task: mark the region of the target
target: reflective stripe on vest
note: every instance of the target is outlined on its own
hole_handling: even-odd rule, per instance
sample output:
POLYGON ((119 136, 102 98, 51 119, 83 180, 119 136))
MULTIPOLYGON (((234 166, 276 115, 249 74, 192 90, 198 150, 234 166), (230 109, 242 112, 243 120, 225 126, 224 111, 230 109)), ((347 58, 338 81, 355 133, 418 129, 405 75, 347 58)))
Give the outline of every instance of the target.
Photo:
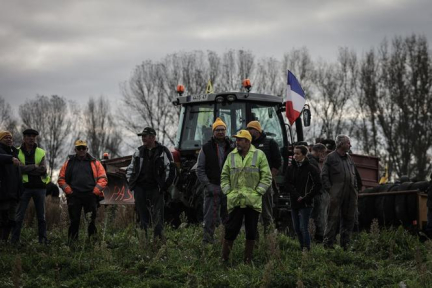
MULTIPOLYGON (((45 151, 42 149, 38 147, 36 147, 35 154, 34 153, 35 160, 35 164, 40 164, 45 155, 45 151)), ((21 149, 19 149, 18 158, 22 164, 23 163, 25 166, 25 156, 21 149)), ((42 182, 46 184, 49 183, 50 179, 51 178, 47 175, 43 176, 41 176, 41 178, 42 182)), ((27 183, 29 182, 28 178, 28 174, 22 174, 23 183, 27 183)))
POLYGON ((258 150, 255 150, 253 156, 252 160, 251 167, 247 167, 239 168, 236 167, 235 159, 235 155, 233 152, 231 155, 231 168, 234 173, 239 173, 243 171, 248 172, 259 172, 259 168, 256 168, 256 164, 258 159, 258 150))

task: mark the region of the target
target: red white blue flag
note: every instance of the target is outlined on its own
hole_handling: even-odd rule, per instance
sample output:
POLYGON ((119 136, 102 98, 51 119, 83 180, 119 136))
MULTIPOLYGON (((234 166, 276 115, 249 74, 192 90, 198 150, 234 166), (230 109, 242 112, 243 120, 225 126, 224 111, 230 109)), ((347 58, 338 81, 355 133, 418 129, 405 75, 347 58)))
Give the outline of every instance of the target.
POLYGON ((300 115, 303 109, 305 102, 305 94, 300 84, 294 75, 288 70, 287 85, 287 92, 285 100, 286 102, 286 114, 291 126, 295 121, 300 115))

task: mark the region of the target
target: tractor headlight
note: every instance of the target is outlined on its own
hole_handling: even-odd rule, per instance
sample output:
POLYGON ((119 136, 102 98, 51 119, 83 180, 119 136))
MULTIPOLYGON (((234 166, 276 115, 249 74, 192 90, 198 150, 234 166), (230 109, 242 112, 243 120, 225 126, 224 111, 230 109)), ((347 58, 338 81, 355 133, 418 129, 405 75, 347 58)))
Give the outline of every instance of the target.
POLYGON ((236 96, 231 94, 227 96, 227 100, 231 102, 236 100, 236 96))
POLYGON ((224 97, 222 96, 217 96, 215 99, 216 102, 221 103, 224 101, 224 97))

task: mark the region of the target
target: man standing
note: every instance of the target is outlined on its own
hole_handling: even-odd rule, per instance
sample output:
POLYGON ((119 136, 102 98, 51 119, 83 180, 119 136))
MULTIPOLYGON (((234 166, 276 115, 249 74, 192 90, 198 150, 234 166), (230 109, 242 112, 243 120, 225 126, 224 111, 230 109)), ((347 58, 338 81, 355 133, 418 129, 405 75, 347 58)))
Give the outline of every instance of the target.
POLYGON ((108 182, 105 170, 101 163, 88 153, 88 146, 86 141, 82 140, 78 140, 74 143, 76 155, 70 155, 62 167, 59 176, 58 183, 66 195, 67 198, 68 210, 70 221, 70 225, 68 233, 68 239, 70 243, 78 238, 79 229, 81 217, 81 211, 84 210, 84 213, 91 213, 88 229, 88 237, 94 235, 97 231, 95 223, 99 197, 103 197, 103 191, 108 182))
POLYGON ((233 135, 236 139, 236 148, 228 156, 223 167, 221 178, 221 186, 223 193, 227 195, 227 204, 229 213, 227 222, 225 226, 225 239, 223 244, 222 255, 223 261, 228 261, 230 252, 243 223, 243 217, 245 221, 246 239, 244 257, 244 263, 251 263, 259 216, 262 210, 262 197, 271 185, 272 179, 270 169, 265 154, 260 150, 251 145, 252 137, 248 130, 240 130, 237 135, 233 135))
POLYGON ((346 250, 349 244, 352 231, 354 227, 358 201, 358 191, 362 188, 357 179, 358 172, 348 152, 351 146, 349 137, 345 135, 338 135, 336 139, 336 150, 328 154, 323 165, 322 176, 322 181, 324 189, 329 193, 330 201, 328 208, 328 216, 324 236, 324 247, 328 248, 332 248, 336 239, 337 227, 340 222, 340 246, 346 250))
POLYGON ((226 197, 222 192, 220 186, 220 176, 224 162, 227 156, 233 149, 230 141, 226 136, 226 124, 218 117, 212 126, 213 136, 206 144, 204 144, 198 156, 196 175, 198 179, 205 187, 204 203, 203 207, 204 229, 203 243, 213 243, 215 227, 219 225, 222 218, 222 223, 225 223, 227 215, 227 206, 226 197))
MULTIPOLYGON (((313 200, 313 208, 311 213, 311 217, 314 221, 315 227, 315 241, 319 243, 323 242, 324 231, 325 227, 327 211, 328 199, 329 198, 328 193, 321 189, 320 193, 315 196, 313 200)), ((326 150, 325 144, 318 143, 312 146, 312 151, 307 156, 310 164, 315 167, 319 174, 321 173, 321 169, 319 165, 320 159, 324 158, 326 150)))
MULTIPOLYGON (((274 139, 268 138, 266 134, 262 129, 260 123, 257 121, 252 121, 247 124, 247 129, 250 133, 252 137, 252 143, 256 148, 261 150, 265 153, 271 172, 273 179, 277 176, 279 169, 281 166, 281 154, 278 145, 274 139)), ((266 192, 263 196, 262 203, 262 211, 261 215, 264 227, 264 233, 267 233, 269 227, 273 221, 273 190, 271 184, 266 192)))
POLYGON ((128 166, 126 175, 130 191, 134 191, 136 209, 139 216, 142 229, 144 229, 147 237, 148 226, 154 227, 154 236, 163 239, 164 211, 164 194, 168 193, 168 189, 171 185, 175 176, 175 167, 171 153, 167 148, 156 141, 156 131, 150 127, 146 127, 142 132, 137 135, 142 137, 143 145, 136 149, 135 153, 133 154, 131 164, 128 166))
POLYGON ((21 162, 17 159, 18 155, 18 150, 13 145, 13 139, 12 134, 8 131, 0 131, 0 207, 0 240, 7 242, 11 231, 15 227, 16 213, 21 193, 23 189, 21 175, 19 167, 21 162))
POLYGON ((37 145, 36 140, 39 133, 33 129, 26 129, 23 133, 23 138, 24 142, 19 149, 18 158, 21 163, 20 167, 22 175, 22 180, 24 188, 18 208, 16 225, 13 231, 12 240, 11 238, 12 243, 19 243, 21 230, 24 218, 30 199, 33 198, 38 221, 38 237, 39 243, 47 244, 45 212, 46 185, 50 180, 47 173, 45 158, 46 152, 37 145))

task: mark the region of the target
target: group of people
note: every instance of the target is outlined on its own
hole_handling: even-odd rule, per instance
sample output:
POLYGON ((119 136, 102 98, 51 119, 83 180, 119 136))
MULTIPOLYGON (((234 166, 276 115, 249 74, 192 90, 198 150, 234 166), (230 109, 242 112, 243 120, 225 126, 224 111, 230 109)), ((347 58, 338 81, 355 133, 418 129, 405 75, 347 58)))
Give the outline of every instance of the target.
POLYGON ((13 147, 13 135, 8 131, 0 131, 0 160, 2 164, 0 170, 0 219, 1 239, 7 242, 11 233, 11 243, 18 243, 20 238, 21 230, 26 210, 31 199, 33 199, 35 207, 38 223, 38 239, 40 243, 48 243, 45 216, 45 208, 46 186, 50 180, 47 174, 45 155, 45 151, 38 147, 36 140, 39 133, 33 129, 27 129, 23 131, 23 144, 18 148, 13 147))
MULTIPOLYGON (((222 250, 222 259, 227 262, 234 243, 244 222, 246 238, 244 257, 245 264, 251 262, 255 241, 259 239, 258 224, 261 215, 265 235, 272 223, 273 190, 278 188, 274 179, 282 165, 280 150, 276 142, 267 136, 258 121, 252 121, 247 124, 246 130, 240 130, 235 136, 235 144, 226 136, 227 125, 218 117, 212 126, 213 134, 210 140, 204 145, 199 153, 196 171, 197 177, 205 187, 203 211, 204 217, 203 243, 214 243, 214 229, 222 222, 224 226, 224 238, 222 250)), ((294 146, 293 158, 285 172, 285 184, 283 188, 290 195, 292 222, 300 244, 300 248, 310 250, 311 240, 309 233, 309 218, 313 217, 316 229, 315 238, 318 242, 323 242, 326 248, 333 248, 336 240, 336 235, 340 226, 340 244, 344 249, 348 248, 350 237, 355 221, 358 193, 361 188, 361 181, 357 170, 348 152, 351 146, 349 136, 341 135, 336 138, 336 150, 329 153, 324 162, 322 172, 319 163, 324 158, 327 152, 326 146, 319 143, 313 146, 311 153, 305 145, 294 146)))
MULTIPOLYGON (((45 156, 46 152, 37 143, 38 131, 29 128, 23 131, 23 144, 18 148, 13 147, 13 135, 8 131, 0 131, 0 180, 0 230, 1 240, 6 241, 10 240, 14 244, 19 244, 22 226, 29 203, 32 198, 33 200, 38 222, 38 242, 44 244, 48 244, 45 214, 45 198, 50 184, 50 177, 48 176, 45 156)), ((89 235, 93 235, 97 231, 94 223, 98 198, 103 195, 103 190, 107 183, 106 173, 101 163, 89 154, 86 141, 78 140, 74 142, 76 155, 71 155, 64 164, 60 172, 58 183, 66 194, 70 221, 69 234, 69 240, 76 240, 78 233, 82 208, 85 212, 91 212, 91 220, 89 226, 89 235)))
MULTIPOLYGON (((255 241, 259 239, 258 224, 261 216, 265 235, 272 224, 274 190, 278 189, 275 179, 283 162, 278 144, 266 135, 258 121, 251 121, 245 130, 237 131, 234 144, 227 135, 227 125, 218 117, 212 126, 213 135, 199 152, 196 171, 197 177, 205 188, 203 210, 203 243, 213 243, 215 228, 222 223, 225 231, 222 252, 223 261, 228 261, 230 252, 244 222, 246 237, 244 262, 251 263, 255 241)), ((340 245, 344 248, 348 247, 356 216, 358 192, 361 186, 356 168, 348 152, 351 146, 348 136, 341 135, 336 138, 336 150, 326 156, 321 172, 319 163, 326 153, 326 147, 322 144, 313 145, 311 153, 305 145, 295 145, 292 161, 285 171, 285 191, 290 194, 293 226, 298 237, 301 249, 310 249, 309 220, 312 215, 316 225, 315 239, 322 240, 327 248, 333 247, 340 226, 340 245)), ((7 131, 0 131, 0 159, 1 163, 0 210, 1 239, 6 241, 12 231, 11 241, 15 243, 19 241, 22 224, 30 199, 34 200, 38 221, 39 243, 48 243, 45 216, 45 189, 49 180, 45 160, 45 151, 37 145, 38 130, 28 129, 23 132, 24 140, 20 148, 14 148, 12 134, 7 131)), ((155 236, 163 239, 164 211, 164 196, 175 178, 176 168, 170 151, 156 140, 156 130, 147 126, 139 135, 144 145, 136 149, 126 173, 129 189, 134 192, 136 210, 140 220, 140 226, 147 232, 151 225, 155 236)), ((82 139, 74 142, 75 154, 68 157, 60 171, 58 183, 66 195, 70 222, 68 237, 70 241, 77 240, 82 210, 90 216, 88 231, 89 236, 96 234, 95 220, 98 205, 108 181, 105 170, 101 163, 88 153, 88 143, 82 139)))

